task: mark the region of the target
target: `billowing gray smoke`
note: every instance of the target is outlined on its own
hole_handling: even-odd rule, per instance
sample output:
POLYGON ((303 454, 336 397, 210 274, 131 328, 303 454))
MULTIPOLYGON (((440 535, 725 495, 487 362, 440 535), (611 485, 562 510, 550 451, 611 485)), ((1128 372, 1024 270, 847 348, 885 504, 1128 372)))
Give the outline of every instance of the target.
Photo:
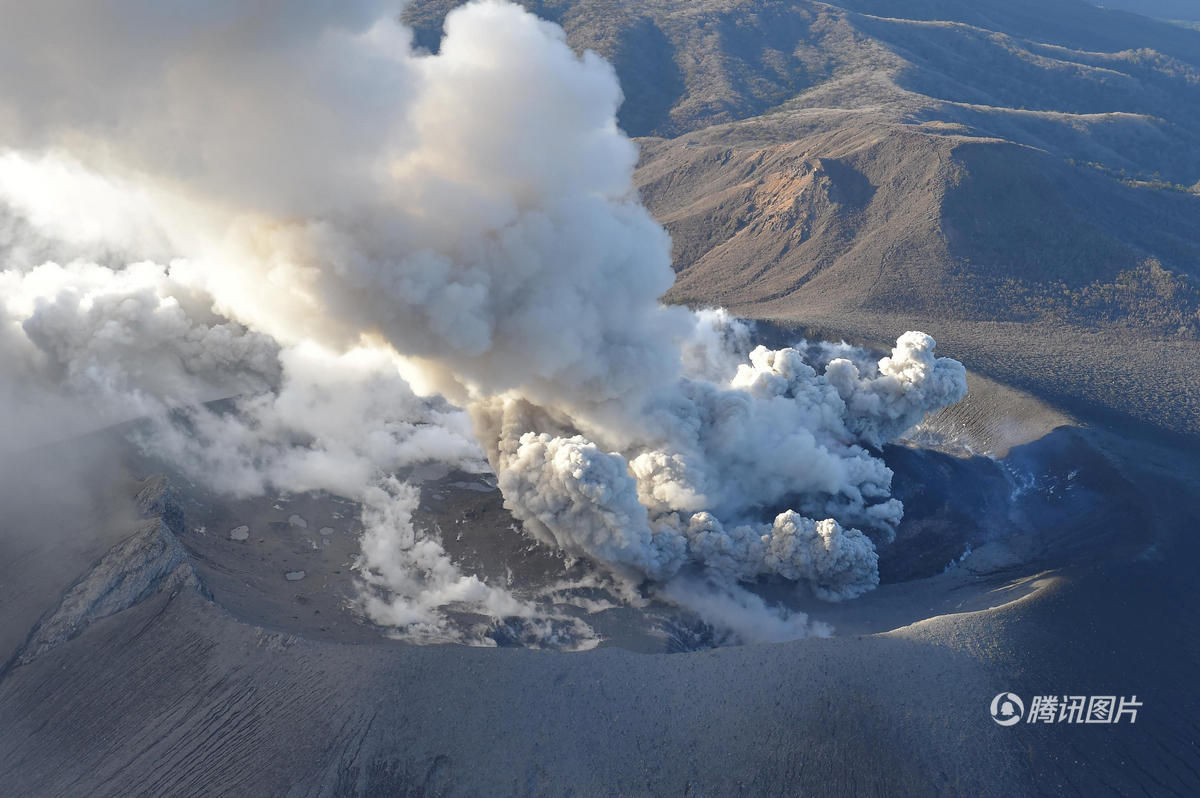
MULTIPOLYGON (((509 507, 540 540, 662 581, 692 565, 732 583, 774 574, 809 585, 818 596, 832 600, 855 597, 878 584, 877 555, 871 540, 850 524, 877 529, 890 538, 903 513, 900 503, 890 497, 892 472, 858 441, 879 445, 910 428, 932 410, 960 400, 965 394, 965 372, 956 361, 933 358, 931 337, 908 332, 889 356, 872 365, 834 357, 819 374, 797 349, 754 349, 728 380, 716 376, 721 364, 692 352, 693 377, 685 371, 674 383, 658 387, 624 414, 610 406, 544 410, 524 398, 508 396, 472 404, 471 411, 509 507), (768 509, 791 505, 800 513, 788 509, 765 519, 768 509)), ((745 326, 722 313, 698 314, 694 341, 744 341, 745 326)))
POLYGON ((163 7, 147 0, 77 0, 53 5, 6 2, 0 37, 0 133, 11 152, 0 159, 0 197, 10 209, 0 340, 12 414, 62 429, 61 418, 103 398, 109 419, 192 406, 187 430, 163 422, 146 443, 218 487, 235 492, 328 488, 363 501, 365 606, 371 616, 431 639, 470 639, 447 629, 439 608, 452 603, 495 615, 535 616, 530 604, 458 571, 435 540, 411 525, 416 496, 390 476, 399 468, 433 458, 495 471, 508 508, 535 538, 602 564, 751 637, 775 639, 819 630, 800 617, 772 611, 737 584, 778 575, 831 600, 854 597, 878 584, 877 551, 863 530, 889 536, 902 516, 886 465, 870 451, 966 393, 962 365, 933 355, 932 338, 907 332, 884 360, 828 345, 752 351, 752 330, 721 311, 694 312, 658 302, 673 280, 668 236, 639 203, 631 183, 637 149, 615 126, 621 94, 612 68, 593 54, 572 54, 560 29, 504 2, 475 2, 449 14, 439 55, 416 54, 392 4, 374 1, 304 6, 199 1, 163 7), (206 398, 250 392, 238 415, 219 417, 194 406, 206 398), (436 393, 469 412, 476 448, 462 412, 423 397, 436 393), (38 262, 38 253, 66 253, 64 264, 38 262))

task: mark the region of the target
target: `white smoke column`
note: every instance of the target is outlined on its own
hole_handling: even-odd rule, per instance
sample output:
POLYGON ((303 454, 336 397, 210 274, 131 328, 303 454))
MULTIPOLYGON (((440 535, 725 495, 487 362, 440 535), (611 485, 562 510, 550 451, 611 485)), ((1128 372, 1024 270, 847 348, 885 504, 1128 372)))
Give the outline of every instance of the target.
POLYGON ((805 614, 767 605, 762 598, 736 584, 685 577, 680 577, 668 583, 658 592, 659 596, 695 612, 722 635, 720 642, 753 643, 778 643, 805 637, 829 637, 834 630, 828 624, 810 620, 805 614))
POLYGON ((359 2, 274 14, 233 2, 183 4, 168 16, 147 1, 80 2, 54 12, 13 3, 0 42, 5 140, 39 148, 67 146, 76 157, 124 182, 139 180, 149 196, 171 198, 168 218, 159 219, 173 245, 197 264, 195 278, 211 289, 220 309, 287 344, 310 338, 351 346, 364 331, 380 331, 405 354, 425 356, 450 393, 491 395, 514 389, 542 404, 557 404, 568 390, 585 404, 672 380, 679 367, 675 345, 691 326, 688 312, 656 302, 672 282, 667 235, 635 200, 630 180, 637 150, 614 124, 621 95, 612 69, 592 53, 577 59, 559 29, 505 3, 476 3, 451 13, 438 57, 415 57, 388 4, 359 2), (102 109, 78 78, 87 73, 107 87, 102 109), (52 104, 30 87, 61 92, 52 104), (50 62, 40 56, 48 50, 63 54, 50 62), (113 135, 117 119, 130 136, 113 135))
POLYGON ((205 301, 174 281, 166 268, 150 263, 136 263, 118 272, 86 261, 61 265, 49 261, 26 272, 0 270, 0 350, 5 378, 0 385, 0 452, 13 452, 44 442, 135 418, 232 394, 267 389, 279 379, 278 348, 274 340, 211 312, 211 300, 205 301))
POLYGON ((185 426, 158 416, 149 431, 135 437, 145 450, 166 460, 192 478, 234 497, 264 495, 271 491, 326 491, 355 500, 362 506, 362 557, 357 569, 363 582, 362 609, 377 623, 402 629, 404 639, 415 642, 495 645, 490 623, 458 623, 447 614, 450 609, 502 623, 528 646, 579 649, 595 646, 600 639, 580 620, 549 611, 462 571, 451 561, 436 534, 413 521, 421 491, 391 475, 431 461, 473 473, 488 470, 464 412, 415 395, 399 374, 395 356, 377 348, 361 348, 337 355, 308 344, 281 351, 282 381, 278 390, 238 400, 234 412, 218 413, 199 406, 189 410, 185 426))
POLYGON ((494 645, 490 623, 458 624, 447 617, 446 608, 502 621, 528 645, 585 648, 599 641, 583 622, 547 611, 459 571, 436 539, 411 521, 418 494, 385 474, 432 461, 475 472, 487 469, 464 412, 414 395, 399 373, 396 356, 378 348, 360 348, 338 355, 308 344, 282 350, 270 339, 210 313, 211 298, 197 296, 174 282, 167 268, 144 262, 116 270, 78 261, 66 267, 49 262, 23 273, 12 269, 0 272, 0 346, 7 376, 21 377, 4 383, 4 448, 7 453, 78 431, 138 417, 147 419, 134 436, 143 448, 210 487, 234 496, 264 495, 269 491, 325 490, 357 500, 363 505, 364 609, 379 622, 403 627, 408 640, 494 645), (198 403, 232 393, 245 394, 233 412, 212 412, 198 403), (173 421, 182 411, 186 425, 173 421))
POLYGON ((693 379, 705 380, 719 384, 729 382, 737 372, 739 366, 745 363, 754 346, 753 341, 755 325, 751 322, 735 318, 724 308, 705 308, 695 311, 693 329, 681 345, 681 361, 684 375, 693 379))
POLYGON ((439 462, 471 473, 488 470, 463 411, 417 396, 399 375, 396 355, 376 348, 360 348, 337 354, 309 344, 283 349, 279 354, 280 377, 278 389, 238 399, 235 412, 216 412, 198 406, 187 411, 187 426, 159 422, 140 438, 143 447, 220 491, 239 497, 261 495, 273 488, 294 492, 325 490, 353 498, 381 476, 430 462, 439 462))
POLYGON ((419 490, 387 477, 366 489, 361 498, 363 504, 362 575, 367 585, 380 591, 368 591, 363 598, 365 612, 378 623, 404 629, 404 639, 425 643, 449 642, 496 646, 487 623, 465 628, 447 622, 445 610, 451 608, 504 620, 510 630, 515 628, 524 645, 582 650, 594 647, 601 641, 590 628, 580 620, 540 609, 533 602, 518 599, 510 592, 463 573, 454 565, 437 539, 416 532, 412 516, 419 502, 419 490))
MULTIPOLYGON (((304 7, 217 2, 158 5, 145 0, 74 1, 55 5, 9 3, 0 37, 0 134, 23 151, 63 148, 114 185, 137 186, 169 253, 186 259, 176 269, 187 292, 212 297, 211 311, 295 350, 309 343, 338 354, 373 345, 416 363, 422 383, 471 411, 475 431, 513 512, 541 541, 595 558, 630 579, 672 580, 696 572, 730 590, 764 575, 795 579, 825 599, 851 598, 877 583, 877 554, 859 526, 891 536, 903 510, 890 496, 892 473, 869 451, 965 392, 961 366, 933 356, 932 338, 908 333, 891 358, 872 365, 808 362, 798 349, 754 350, 743 364, 749 333, 720 311, 698 314, 658 303, 672 281, 668 237, 636 199, 632 179, 637 149, 615 126, 620 94, 613 69, 593 54, 572 54, 560 29, 504 2, 478 2, 451 12, 438 56, 417 56, 388 4, 365 1, 304 7)), ((405 492, 375 478, 358 488, 381 523, 404 527, 405 492)), ((322 467, 267 453, 267 479, 307 485, 322 467)), ((420 555, 399 567, 368 540, 373 570, 395 584, 420 555)), ((28 178, 4 189, 38 209, 28 178)), ((209 458, 230 432, 208 419, 209 458)), ((121 249, 149 246, 130 227, 119 231, 121 249)), ((379 454, 381 464, 397 462, 388 443, 379 454)))

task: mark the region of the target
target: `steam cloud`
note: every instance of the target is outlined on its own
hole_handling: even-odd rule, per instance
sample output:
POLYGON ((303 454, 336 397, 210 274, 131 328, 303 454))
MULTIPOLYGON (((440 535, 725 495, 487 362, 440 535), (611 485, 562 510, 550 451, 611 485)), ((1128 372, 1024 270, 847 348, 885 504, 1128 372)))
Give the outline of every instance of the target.
POLYGON ((419 494, 392 474, 430 459, 496 473, 507 506, 537 540, 591 560, 750 639, 782 639, 825 630, 802 616, 770 608, 738 585, 768 575, 796 581, 828 601, 856 597, 878 584, 877 554, 867 529, 888 540, 903 512, 890 494, 892 473, 871 451, 966 393, 963 366, 934 355, 931 337, 910 331, 882 361, 849 347, 802 343, 779 350, 752 348, 752 328, 721 311, 691 311, 658 302, 672 282, 669 238, 638 201, 631 182, 637 149, 614 123, 621 96, 613 69, 593 53, 575 56, 560 29, 504 2, 475 2, 449 14, 439 54, 416 54, 392 4, 372 0, 305 7, 225 1, 161 5, 144 0, 74 1, 54 5, 6 3, 0 39, 0 130, 10 151, 0 159, 0 198, 8 207, 0 288, 6 450, 26 448, 79 417, 107 421, 150 414, 160 421, 142 443, 228 493, 328 489, 362 502, 364 610, 422 640, 486 641, 446 621, 446 607, 525 619, 530 643, 589 640, 587 628, 459 571, 436 540, 411 522, 419 494), (201 401, 242 394, 236 414, 214 414, 201 401), (164 410, 186 407, 187 424, 173 423, 164 410))

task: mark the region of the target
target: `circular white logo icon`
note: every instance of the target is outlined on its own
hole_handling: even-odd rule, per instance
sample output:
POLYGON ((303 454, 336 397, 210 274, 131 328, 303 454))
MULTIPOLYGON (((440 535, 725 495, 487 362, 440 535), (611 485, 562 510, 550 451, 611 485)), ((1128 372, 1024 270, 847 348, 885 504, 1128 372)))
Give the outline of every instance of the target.
POLYGON ((1011 726, 1021 721, 1024 711, 1024 706, 1020 697, 1010 692, 1002 692, 993 699, 990 706, 991 717, 999 726, 1011 726))

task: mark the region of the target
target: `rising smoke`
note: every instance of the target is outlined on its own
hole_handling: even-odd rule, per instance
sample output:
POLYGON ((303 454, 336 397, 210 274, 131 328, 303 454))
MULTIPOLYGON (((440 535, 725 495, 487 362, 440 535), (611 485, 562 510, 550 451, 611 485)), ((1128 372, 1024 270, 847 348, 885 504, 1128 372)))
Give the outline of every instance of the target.
POLYGON ((437 540, 411 522, 419 493, 392 476, 401 468, 433 460, 496 473, 507 506, 533 538, 609 568, 615 575, 754 639, 782 639, 823 630, 802 616, 771 608, 738 585, 766 576, 792 580, 824 600, 852 599, 878 584, 876 537, 892 536, 903 509, 891 496, 892 473, 872 451, 966 392, 962 365, 933 355, 933 339, 910 331, 882 361, 847 347, 752 348, 752 329, 721 311, 694 312, 658 302, 673 281, 669 238, 637 200, 631 179, 637 150, 614 122, 621 95, 613 69, 593 53, 573 54, 560 29, 504 2, 475 2, 449 14, 438 55, 416 54, 391 2, 313 4, 78 0, 54 5, 6 3, 0 39, 0 130, 10 151, 0 161, 0 199, 8 206, 1 323, 7 450, 26 448, 81 417, 105 422, 147 415, 158 421, 141 443, 217 488, 234 494, 328 489, 362 502, 364 610, 422 640, 481 640, 447 623, 446 606, 527 620, 533 643, 587 638, 586 630, 457 569, 437 540), (241 395, 236 414, 214 414, 201 401, 241 395))

